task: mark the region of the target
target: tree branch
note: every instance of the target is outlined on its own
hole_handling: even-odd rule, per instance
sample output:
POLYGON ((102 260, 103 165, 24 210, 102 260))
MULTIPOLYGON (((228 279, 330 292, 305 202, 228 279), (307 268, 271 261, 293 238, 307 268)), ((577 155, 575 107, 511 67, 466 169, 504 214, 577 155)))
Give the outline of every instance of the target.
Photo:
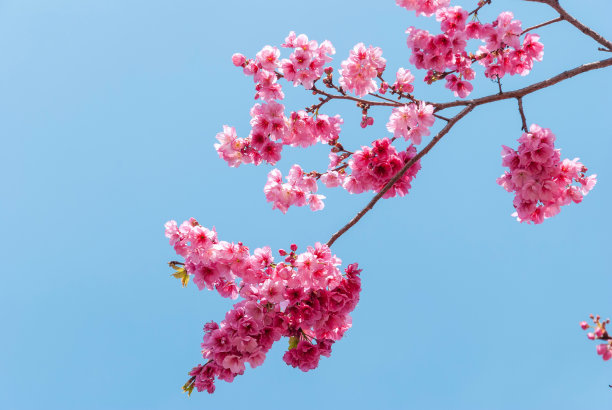
POLYGON ((409 169, 422 157, 428 153, 450 130, 456 123, 470 112, 471 112, 476 105, 469 105, 455 116, 449 120, 447 124, 442 129, 419 153, 404 165, 402 169, 392 178, 389 181, 355 217, 332 236, 327 243, 327 246, 331 246, 335 241, 359 221, 365 214, 371 210, 374 206, 383 196, 403 175, 409 169))
POLYGON ((446 103, 432 103, 437 111, 453 107, 474 105, 475 106, 497 101, 514 98, 519 98, 544 88, 548 87, 575 76, 586 72, 610 66, 612 65, 612 58, 607 59, 585 64, 559 74, 551 78, 531 85, 521 89, 500 94, 495 94, 471 100, 458 100, 446 103))
POLYGON ((364 103, 371 106, 389 106, 396 107, 405 104, 395 102, 373 101, 363 99, 346 95, 339 95, 331 94, 320 89, 313 85, 311 89, 313 94, 320 94, 331 99, 341 99, 354 101, 360 103, 364 103))
POLYGON ((525 0, 527 1, 543 3, 548 5, 558 12, 563 19, 567 21, 576 27, 582 32, 604 46, 609 50, 612 50, 612 43, 596 32, 583 24, 575 18, 569 14, 566 10, 561 7, 558 0, 525 0))

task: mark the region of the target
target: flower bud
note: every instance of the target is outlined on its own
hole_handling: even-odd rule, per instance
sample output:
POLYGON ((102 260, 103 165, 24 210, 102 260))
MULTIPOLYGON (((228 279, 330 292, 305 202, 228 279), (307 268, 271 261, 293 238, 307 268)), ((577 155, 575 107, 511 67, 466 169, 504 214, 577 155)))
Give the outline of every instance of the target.
POLYGON ((238 67, 243 65, 246 61, 246 57, 243 55, 239 53, 235 53, 232 57, 232 63, 236 66, 238 67))

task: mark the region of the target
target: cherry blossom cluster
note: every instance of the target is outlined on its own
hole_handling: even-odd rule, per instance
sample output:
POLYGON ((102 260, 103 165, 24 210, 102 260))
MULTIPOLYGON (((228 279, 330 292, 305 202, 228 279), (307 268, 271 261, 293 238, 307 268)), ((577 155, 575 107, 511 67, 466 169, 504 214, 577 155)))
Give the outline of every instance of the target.
POLYGON ((450 0, 396 0, 397 5, 406 9, 410 11, 415 11, 417 16, 419 15, 430 16, 436 12, 439 9, 446 7, 450 4, 450 0))
POLYGON ((285 78, 289 81, 293 81, 294 86, 302 85, 307 89, 311 89, 315 80, 321 77, 323 73, 324 65, 332 60, 331 55, 335 54, 335 49, 332 44, 327 40, 323 41, 320 45, 314 40, 309 41, 307 36, 303 34, 296 36, 295 32, 291 31, 281 47, 295 49, 289 58, 281 60, 282 72, 285 78))
POLYGON ((395 138, 403 137, 406 141, 410 140, 417 145, 421 143, 422 137, 430 135, 429 128, 434 124, 435 118, 433 114, 434 107, 421 101, 418 104, 414 103, 393 109, 387 125, 388 131, 393 133, 395 138))
POLYGON ((272 345, 282 337, 289 337, 289 349, 282 358, 286 363, 303 371, 311 370, 317 367, 321 356, 330 357, 332 344, 341 338, 351 325, 350 313, 357 305, 361 288, 357 264, 348 265, 343 274, 338 267, 342 263, 327 246, 318 243, 297 255, 297 245, 291 245, 291 251, 278 250, 284 261, 275 263, 269 247, 256 249, 252 255, 246 246, 218 240, 216 232, 200 225, 193 217, 179 226, 173 220, 165 225, 166 234, 175 250, 186 262, 170 262, 185 285, 190 276, 199 288, 215 289, 224 297, 236 299, 239 295, 244 299, 233 306, 221 323, 210 322, 205 325, 202 352, 206 364, 197 366, 189 373, 191 377, 183 388, 190 393, 194 387, 199 391, 215 392, 215 379, 231 382, 236 376, 244 373, 247 363, 253 368, 262 364, 272 345))
MULTIPOLYGON (((471 67, 473 62, 477 61, 485 67, 485 74, 487 78, 500 80, 505 74, 513 75, 518 74, 523 76, 529 73, 533 66, 533 61, 541 61, 543 57, 543 46, 539 41, 539 36, 530 33, 525 36, 522 45, 520 39, 522 34, 521 21, 515 20, 512 12, 502 12, 494 22, 483 24, 476 20, 467 23, 468 12, 460 7, 441 7, 435 8, 436 20, 440 22, 442 33, 437 35, 431 34, 427 31, 411 27, 406 31, 408 35, 407 44, 412 51, 410 61, 418 69, 428 69, 425 79, 428 83, 445 78, 446 82, 445 87, 454 92, 455 96, 464 98, 472 92, 474 86, 469 82, 475 78, 475 72, 471 67), (484 43, 475 54, 466 52, 467 41, 471 39, 479 39, 484 43)), ((398 4, 409 9, 418 5, 432 6, 435 1, 411 2, 411 7, 406 7, 406 2, 398 0, 398 4)))
POLYGON ((304 173, 300 165, 294 164, 290 170, 286 178, 287 182, 283 183, 281 172, 277 169, 272 170, 268 175, 268 179, 264 187, 264 191, 267 201, 273 203, 273 209, 279 209, 282 213, 286 213, 289 207, 293 205, 300 207, 308 204, 312 211, 317 211, 324 208, 323 200, 326 196, 316 194, 318 188, 316 178, 309 174, 304 173))
POLYGON ((281 47, 294 49, 288 59, 280 59, 280 50, 276 47, 268 45, 258 52, 254 59, 247 59, 244 55, 237 53, 232 56, 232 61, 235 66, 243 67, 243 72, 247 75, 252 75, 256 84, 256 92, 255 99, 261 99, 267 102, 284 98, 282 88, 278 82, 278 78, 283 77, 287 80, 293 82, 294 86, 302 85, 307 89, 312 88, 314 81, 323 75, 324 64, 332 60, 331 55, 336 54, 332 43, 326 40, 319 45, 317 41, 311 40, 304 34, 297 36, 292 30, 281 47), (281 69, 282 74, 275 71, 281 69))
MULTIPOLYGON (((372 147, 362 146, 360 150, 354 153, 348 164, 352 173, 344 179, 343 186, 348 192, 356 194, 371 190, 378 192, 417 154, 416 149, 412 144, 404 151, 398 153, 387 137, 373 142, 372 147)), ((387 198, 397 196, 405 196, 411 188, 411 182, 421 168, 420 161, 416 161, 402 176, 382 197, 387 198)))
MULTIPOLYGON (((311 172, 306 174, 298 164, 293 165, 284 183, 281 172, 277 169, 272 170, 268 175, 268 179, 264 191, 267 201, 273 203, 273 209, 278 209, 285 214, 290 206, 302 206, 309 205, 311 210, 316 211, 324 208, 323 200, 325 196, 316 194, 318 187, 316 179, 320 179, 327 188, 342 187, 353 195, 368 191, 379 192, 417 153, 415 146, 411 145, 405 150, 398 153, 391 140, 387 138, 372 141, 372 147, 362 146, 360 150, 353 153, 345 151, 339 156, 335 151, 340 144, 335 144, 333 149, 329 156, 330 160, 327 172, 323 173, 311 172)), ((420 161, 416 161, 388 191, 384 193, 383 198, 388 198, 396 196, 405 196, 411 188, 411 182, 421 168, 420 161)))
POLYGON ((263 160, 273 165, 281 159, 282 144, 270 141, 267 137, 262 134, 253 134, 247 138, 238 138, 234 127, 223 125, 223 132, 218 133, 216 137, 219 143, 213 144, 218 153, 220 158, 226 161, 230 167, 237 167, 243 163, 253 163, 258 166, 263 160))
POLYGON ((280 49, 267 45, 257 53, 255 59, 247 59, 244 55, 237 53, 232 56, 232 61, 235 66, 242 67, 245 74, 253 77, 256 84, 255 100, 261 99, 264 103, 257 103, 251 109, 251 132, 247 138, 238 138, 234 127, 224 125, 223 132, 217 134, 218 143, 214 145, 220 157, 232 167, 237 167, 243 163, 251 163, 258 165, 263 161, 273 165, 280 160, 283 145, 307 147, 318 142, 325 143, 338 138, 343 121, 340 116, 310 115, 304 110, 295 111, 285 116, 285 107, 277 101, 285 98, 278 80, 282 78, 293 82, 294 86, 301 85, 308 89, 312 88, 315 81, 324 74, 324 66, 335 52, 332 44, 327 40, 320 44, 303 34, 297 35, 292 31, 281 46, 294 49, 288 59, 280 59, 280 49))
POLYGON ((516 210, 514 214, 518 221, 537 224, 541 223, 546 219, 559 213, 560 207, 572 203, 580 203, 585 195, 593 188, 596 182, 596 175, 584 176, 587 169, 577 158, 573 160, 565 159, 561 162, 560 155, 560 150, 555 149, 555 137, 550 130, 533 124, 530 128, 528 133, 523 133, 518 140, 519 144, 518 151, 503 145, 502 154, 502 165, 509 168, 496 182, 510 192, 516 193, 513 203, 516 210))
POLYGON ((263 161, 273 165, 280 160, 283 145, 307 147, 318 142, 325 143, 338 138, 343 120, 339 115, 332 117, 322 114, 316 117, 310 116, 304 111, 293 112, 289 118, 284 117, 284 105, 274 102, 257 104, 251 109, 251 122, 252 130, 250 136, 246 138, 238 138, 234 128, 224 125, 224 131, 216 135, 218 143, 214 145, 220 157, 227 162, 230 167, 237 167, 243 163, 253 163, 257 166, 263 161))
POLYGON ((601 356, 604 361, 606 361, 612 358, 612 339, 606 329, 606 325, 610 323, 610 318, 602 322, 600 316, 589 315, 593 322, 593 326, 589 325, 586 321, 581 322, 580 325, 583 330, 594 328, 593 332, 588 332, 587 337, 591 340, 598 340, 605 341, 605 343, 598 344, 596 348, 597 354, 601 356))
MULTIPOLYGON (((415 79, 410 70, 400 67, 396 73, 396 82, 392 86, 393 91, 400 93, 410 94, 414 91, 414 87, 412 84, 415 79)), ((383 94, 386 92, 386 88, 384 91, 380 90, 383 94)))
POLYGON ((367 49, 363 43, 359 43, 349 52, 349 58, 341 63, 340 77, 339 82, 344 90, 350 91, 361 97, 369 93, 375 92, 379 88, 374 79, 384 72, 386 65, 386 61, 382 56, 382 50, 378 47, 369 46, 367 49))

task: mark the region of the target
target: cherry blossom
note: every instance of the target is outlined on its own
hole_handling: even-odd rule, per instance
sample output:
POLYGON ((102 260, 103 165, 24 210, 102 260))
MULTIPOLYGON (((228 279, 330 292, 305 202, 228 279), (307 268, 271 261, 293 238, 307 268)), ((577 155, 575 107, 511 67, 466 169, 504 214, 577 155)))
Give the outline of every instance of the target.
POLYGON ((584 176, 587 169, 577 158, 573 160, 566 159, 561 162, 560 155, 560 150, 555 149, 555 137, 550 130, 533 124, 528 133, 523 133, 519 140, 519 146, 517 151, 504 145, 502 151, 502 165, 510 168, 496 182, 510 192, 515 192, 515 198, 513 202, 516 212, 512 215, 517 217, 517 221, 538 224, 560 212, 560 207, 572 203, 580 203, 585 195, 593 188, 596 182, 596 175, 584 176))

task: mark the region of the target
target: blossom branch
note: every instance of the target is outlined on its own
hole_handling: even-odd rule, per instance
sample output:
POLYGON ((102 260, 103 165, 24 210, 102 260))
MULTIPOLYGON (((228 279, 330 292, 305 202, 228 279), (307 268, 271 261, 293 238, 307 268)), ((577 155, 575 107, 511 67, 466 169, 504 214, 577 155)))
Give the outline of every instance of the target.
POLYGON ((332 236, 326 244, 331 247, 333 243, 359 221, 365 214, 371 210, 374 206, 383 196, 410 168, 433 148, 450 130, 457 122, 471 112, 476 105, 471 104, 466 107, 455 116, 449 120, 447 124, 442 129, 422 150, 403 166, 403 167, 370 201, 356 216, 332 236))
POLYGON ((536 83, 524 88, 499 94, 495 94, 471 100, 458 100, 446 103, 433 103, 437 111, 443 110, 451 107, 475 105, 476 106, 496 101, 514 98, 519 98, 534 92, 551 86, 580 74, 590 71, 607 67, 612 65, 612 58, 607 59, 585 64, 559 74, 546 80, 536 83))
POLYGON ((596 41, 604 46, 609 50, 612 50, 612 42, 611 42, 593 30, 583 24, 575 18, 568 13, 565 9, 563 9, 559 3, 559 0, 525 0, 528 1, 537 2, 547 4, 560 14, 561 17, 568 22, 573 25, 586 35, 592 38, 596 41))
MULTIPOLYGON (((365 214, 371 210, 374 206, 382 197, 412 165, 431 150, 440 140, 443 136, 447 134, 454 125, 477 106, 496 101, 515 98, 519 101, 519 111, 522 105, 522 97, 536 91, 553 85, 582 73, 601 68, 607 67, 612 65, 612 58, 608 59, 586 64, 564 72, 547 80, 542 81, 521 89, 509 92, 492 95, 472 100, 460 100, 448 103, 434 104, 437 110, 458 106, 467 106, 458 114, 449 120, 445 127, 434 137, 430 143, 405 165, 361 211, 350 221, 332 236, 327 243, 329 247, 341 236, 359 221, 365 214)), ((526 129, 526 119, 523 124, 526 129)), ((523 118, 525 113, 521 113, 523 118)))
POLYGON ((372 101, 350 96, 351 95, 339 95, 331 94, 322 90, 318 89, 314 84, 311 90, 313 94, 319 94, 324 96, 330 99, 338 99, 349 100, 357 102, 362 104, 366 104, 372 106, 387 106, 396 107, 404 104, 394 102, 376 101, 372 101))

